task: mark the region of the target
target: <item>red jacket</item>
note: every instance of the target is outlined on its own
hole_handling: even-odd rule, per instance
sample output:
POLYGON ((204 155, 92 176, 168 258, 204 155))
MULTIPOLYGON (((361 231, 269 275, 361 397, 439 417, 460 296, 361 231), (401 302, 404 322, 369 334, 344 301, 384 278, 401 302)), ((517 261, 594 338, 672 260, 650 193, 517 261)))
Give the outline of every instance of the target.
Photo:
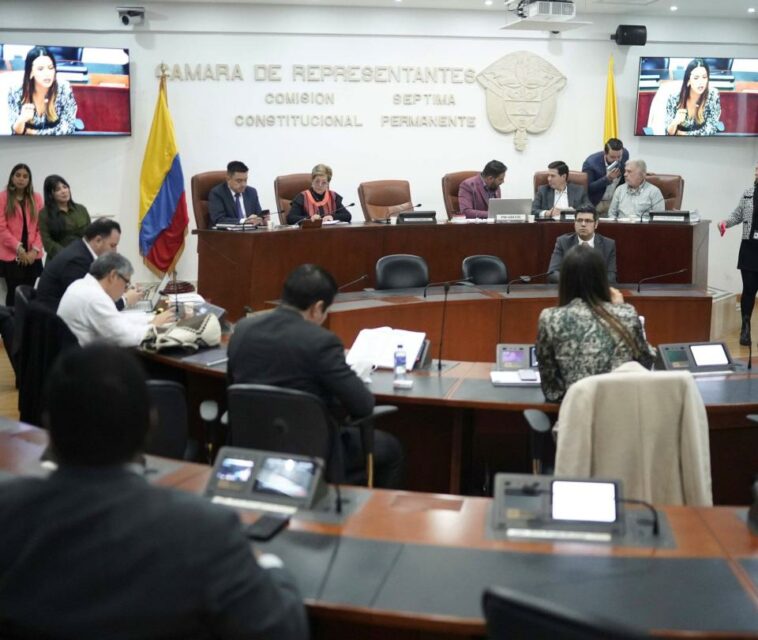
MULTIPOLYGON (((3 190, 0 194, 0 260, 8 262, 16 259, 18 245, 21 241, 23 225, 20 205, 16 203, 16 214, 10 218, 6 217, 5 210, 9 192, 3 190)), ((28 234, 28 245, 25 250, 37 249, 40 259, 44 254, 38 223, 39 219, 38 214, 43 205, 41 194, 34 193, 34 199, 38 215, 32 220, 30 211, 26 211, 28 234)))

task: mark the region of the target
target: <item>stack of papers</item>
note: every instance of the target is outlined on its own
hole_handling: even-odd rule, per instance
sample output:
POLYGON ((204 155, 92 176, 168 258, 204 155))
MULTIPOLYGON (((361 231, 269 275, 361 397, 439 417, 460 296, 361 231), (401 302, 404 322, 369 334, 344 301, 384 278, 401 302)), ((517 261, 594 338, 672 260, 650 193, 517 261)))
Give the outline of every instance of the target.
POLYGON ((398 345, 402 345, 406 353, 407 370, 411 371, 421 351, 425 338, 425 333, 409 331, 387 327, 361 330, 347 356, 347 363, 351 366, 356 363, 369 362, 373 365, 380 368, 394 368, 394 354, 398 345))

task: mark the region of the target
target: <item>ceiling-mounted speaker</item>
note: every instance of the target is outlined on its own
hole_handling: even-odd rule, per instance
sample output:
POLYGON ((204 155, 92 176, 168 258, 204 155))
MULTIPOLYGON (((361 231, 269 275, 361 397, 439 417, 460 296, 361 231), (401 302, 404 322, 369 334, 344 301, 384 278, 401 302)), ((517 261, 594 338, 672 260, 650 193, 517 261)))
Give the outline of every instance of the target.
POLYGON ((616 32, 609 37, 619 45, 632 45, 643 46, 646 44, 647 36, 646 26, 642 25, 618 25, 616 32))

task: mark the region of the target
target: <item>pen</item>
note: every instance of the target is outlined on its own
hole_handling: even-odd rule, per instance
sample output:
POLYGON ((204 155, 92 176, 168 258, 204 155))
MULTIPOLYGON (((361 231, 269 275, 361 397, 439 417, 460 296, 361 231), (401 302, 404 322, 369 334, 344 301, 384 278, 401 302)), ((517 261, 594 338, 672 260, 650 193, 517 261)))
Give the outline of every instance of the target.
POLYGON ((219 365, 228 362, 228 357, 212 361, 207 363, 206 366, 211 367, 219 365))

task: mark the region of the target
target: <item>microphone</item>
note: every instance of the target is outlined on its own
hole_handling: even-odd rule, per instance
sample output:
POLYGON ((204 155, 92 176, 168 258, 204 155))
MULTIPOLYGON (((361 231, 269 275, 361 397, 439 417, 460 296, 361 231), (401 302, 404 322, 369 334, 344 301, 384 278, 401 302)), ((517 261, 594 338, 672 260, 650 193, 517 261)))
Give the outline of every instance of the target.
POLYGON ((637 287, 637 292, 640 293, 641 283, 654 280, 661 278, 686 272, 688 271, 688 268, 683 268, 678 270, 661 274, 659 274, 643 278, 638 282, 637 287))
POLYGON ((344 204, 340 205, 340 207, 336 208, 334 212, 329 215, 333 215, 341 211, 345 211, 349 213, 351 213, 350 212, 346 210, 350 207, 351 207, 355 206, 355 202, 353 202, 345 206, 344 204))
POLYGON ((510 288, 512 284, 520 282, 523 283, 528 283, 535 279, 548 276, 555 272, 555 270, 550 270, 550 271, 543 273, 531 275, 521 275, 507 283, 506 294, 510 294, 510 288))
POLYGON ((446 287, 445 296, 451 285, 460 284, 466 286, 472 286, 471 277, 458 279, 429 283, 423 288, 423 297, 426 298, 428 289, 434 286, 442 286, 446 287))
POLYGON ((339 286, 337 289, 338 293, 349 287, 353 285, 368 279, 368 274, 364 274, 359 277, 339 286))
POLYGON ((175 314, 176 320, 180 320, 179 307, 178 295, 177 280, 177 274, 175 269, 173 272, 173 281, 175 297, 175 314))

